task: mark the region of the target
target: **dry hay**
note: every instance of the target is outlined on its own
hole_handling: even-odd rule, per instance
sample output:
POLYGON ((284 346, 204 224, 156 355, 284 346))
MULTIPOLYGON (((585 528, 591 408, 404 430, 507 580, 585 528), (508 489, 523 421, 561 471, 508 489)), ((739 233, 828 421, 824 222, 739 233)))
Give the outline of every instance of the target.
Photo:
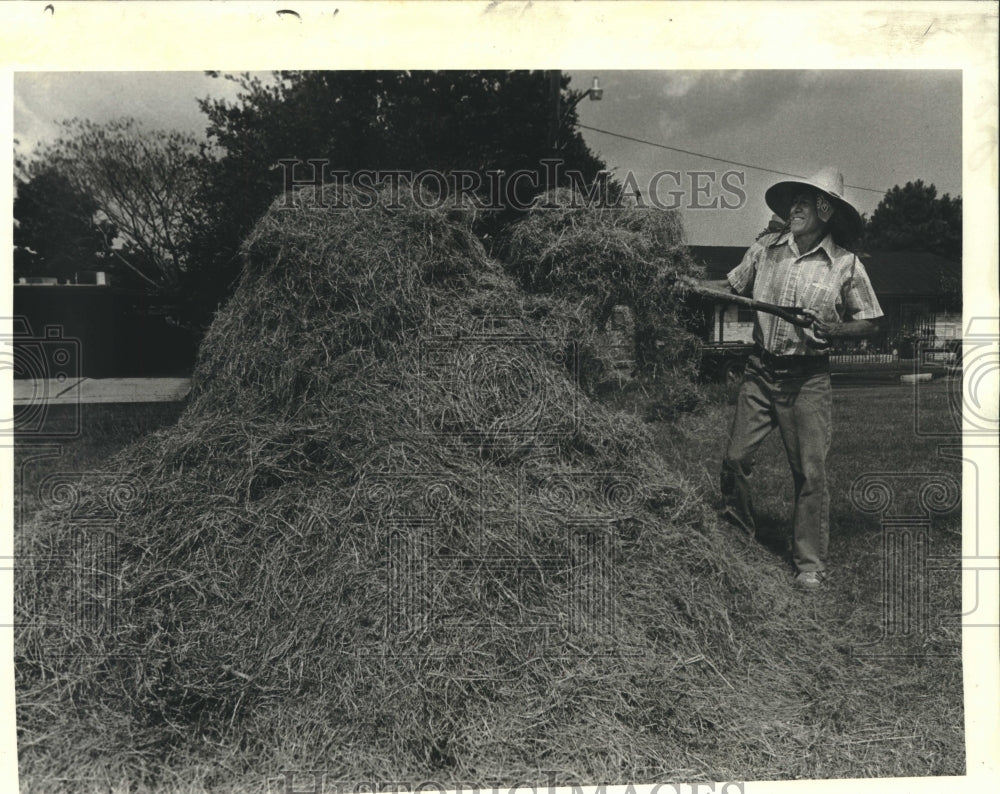
POLYGON ((525 218, 512 226, 503 246, 504 256, 523 288, 532 293, 556 295, 579 305, 600 326, 607 322, 615 305, 629 306, 635 317, 635 348, 639 373, 659 387, 659 419, 693 409, 701 399, 696 383, 701 343, 688 329, 694 319, 673 290, 678 276, 704 275, 690 256, 678 212, 626 204, 591 204, 581 193, 562 187, 539 197, 525 218))
POLYGON ((748 642, 761 675, 779 682, 791 635, 783 623, 769 636, 762 626, 790 608, 780 582, 759 578, 727 552, 692 488, 658 457, 643 424, 591 401, 573 379, 574 342, 586 349, 591 325, 586 309, 560 297, 526 294, 479 246, 462 218, 419 207, 405 192, 400 209, 317 209, 305 190, 292 209, 271 208, 245 243, 246 273, 203 344, 190 405, 175 427, 153 434, 109 462, 118 484, 84 478, 79 499, 57 503, 18 537, 18 554, 33 561, 18 573, 16 655, 22 775, 120 775, 153 783, 194 768, 206 786, 236 781, 248 791, 282 769, 324 769, 337 781, 424 780, 486 784, 513 781, 609 782, 739 774, 706 760, 720 743, 745 741, 755 708, 773 695, 744 681, 748 642), (109 578, 74 583, 72 572, 95 565, 85 545, 71 543, 81 505, 97 503, 106 490, 116 501, 117 565, 109 578), (71 594, 74 587, 95 600, 94 631, 81 624, 71 594), (107 610, 108 588, 117 589, 117 609, 107 610))

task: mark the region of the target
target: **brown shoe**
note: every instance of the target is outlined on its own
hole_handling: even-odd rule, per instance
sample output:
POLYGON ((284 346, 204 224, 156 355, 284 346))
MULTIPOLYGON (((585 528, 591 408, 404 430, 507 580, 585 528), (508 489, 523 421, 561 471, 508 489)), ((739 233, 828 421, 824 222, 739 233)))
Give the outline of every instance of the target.
POLYGON ((798 588, 806 590, 816 590, 822 587, 827 577, 826 573, 822 571, 799 571, 794 578, 794 583, 798 588))

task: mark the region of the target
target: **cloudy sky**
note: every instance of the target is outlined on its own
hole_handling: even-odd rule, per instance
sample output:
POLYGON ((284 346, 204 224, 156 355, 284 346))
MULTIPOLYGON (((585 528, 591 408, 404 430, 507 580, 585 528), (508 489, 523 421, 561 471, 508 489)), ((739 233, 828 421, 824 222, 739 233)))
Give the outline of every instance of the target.
POLYGON ((236 87, 232 81, 207 76, 204 72, 17 72, 14 81, 14 137, 24 151, 30 151, 36 144, 57 134, 57 121, 77 117, 100 122, 123 116, 134 116, 150 127, 176 129, 199 135, 205 134, 206 118, 198 108, 197 99, 208 97, 236 98, 236 87))
MULTIPOLYGON (((747 200, 740 209, 682 209, 689 240, 695 244, 746 245, 771 217, 761 198, 766 187, 786 177, 763 169, 808 177, 827 164, 840 168, 848 185, 847 198, 869 215, 887 189, 918 178, 937 186, 939 194, 961 195, 961 74, 957 71, 598 71, 571 71, 573 87, 587 88, 596 74, 604 91, 601 102, 582 101, 578 107, 581 124, 611 133, 582 130, 589 145, 621 179, 631 172, 644 196, 655 173, 666 171, 681 172, 679 186, 671 175, 660 179, 660 201, 707 204, 724 199, 733 204, 737 196, 721 186, 722 173, 735 171, 728 184, 742 184, 747 200), (691 183, 693 171, 715 172, 718 176, 696 177, 706 191, 695 197, 691 183), (684 190, 683 198, 671 198, 669 190, 684 190)), ((124 115, 135 116, 151 127, 180 129, 201 135, 205 121, 197 106, 196 98, 210 96, 235 97, 234 84, 199 72, 23 72, 15 75, 14 133, 25 152, 56 133, 57 120, 78 117, 101 121, 124 115)))
MULTIPOLYGON (((961 73, 954 71, 827 71, 601 72, 597 75, 604 90, 601 102, 584 101, 578 106, 580 121, 584 125, 717 158, 809 177, 826 165, 836 166, 844 175, 849 200, 869 215, 890 187, 918 179, 937 186, 939 194, 961 195, 961 73)), ((745 174, 746 206, 740 210, 685 210, 683 219, 692 244, 746 244, 771 216, 762 199, 765 188, 787 176, 733 165, 584 130, 588 145, 618 172, 633 171, 640 186, 658 171, 736 170, 745 174)), ((586 88, 595 74, 574 71, 573 83, 586 88)), ((712 194, 698 202, 711 203, 712 194)))

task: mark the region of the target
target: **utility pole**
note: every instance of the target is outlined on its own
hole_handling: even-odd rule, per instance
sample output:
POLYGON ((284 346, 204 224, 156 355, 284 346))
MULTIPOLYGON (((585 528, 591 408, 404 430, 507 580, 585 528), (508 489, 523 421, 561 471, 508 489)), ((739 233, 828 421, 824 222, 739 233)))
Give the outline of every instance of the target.
POLYGON ((548 70, 549 117, 548 136, 548 148, 550 156, 558 158, 559 148, 559 131, 563 116, 578 105, 584 98, 588 98, 592 101, 600 101, 603 95, 603 91, 596 76, 594 77, 592 87, 583 92, 572 101, 563 112, 561 101, 561 70, 548 70))
POLYGON ((551 157, 558 157, 558 133, 560 121, 561 70, 548 70, 549 84, 549 104, 550 108, 548 136, 548 149, 551 157))

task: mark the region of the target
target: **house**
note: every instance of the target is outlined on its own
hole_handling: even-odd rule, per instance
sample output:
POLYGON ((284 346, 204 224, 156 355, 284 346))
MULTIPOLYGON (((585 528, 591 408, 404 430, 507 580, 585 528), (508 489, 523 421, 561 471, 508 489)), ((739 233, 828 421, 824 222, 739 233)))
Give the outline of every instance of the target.
MULTIPOLYGON (((945 293, 945 284, 961 284, 961 264, 925 251, 873 251, 860 254, 885 315, 881 332, 867 342, 869 348, 888 352, 899 347, 905 337, 944 340, 961 338, 961 307, 945 293)), ((754 310, 720 303, 705 306, 706 341, 715 344, 747 343, 751 341, 754 318, 754 310)), ((746 250, 745 246, 690 246, 689 250, 695 260, 704 266, 708 279, 724 279, 727 273, 739 264, 746 250)))

